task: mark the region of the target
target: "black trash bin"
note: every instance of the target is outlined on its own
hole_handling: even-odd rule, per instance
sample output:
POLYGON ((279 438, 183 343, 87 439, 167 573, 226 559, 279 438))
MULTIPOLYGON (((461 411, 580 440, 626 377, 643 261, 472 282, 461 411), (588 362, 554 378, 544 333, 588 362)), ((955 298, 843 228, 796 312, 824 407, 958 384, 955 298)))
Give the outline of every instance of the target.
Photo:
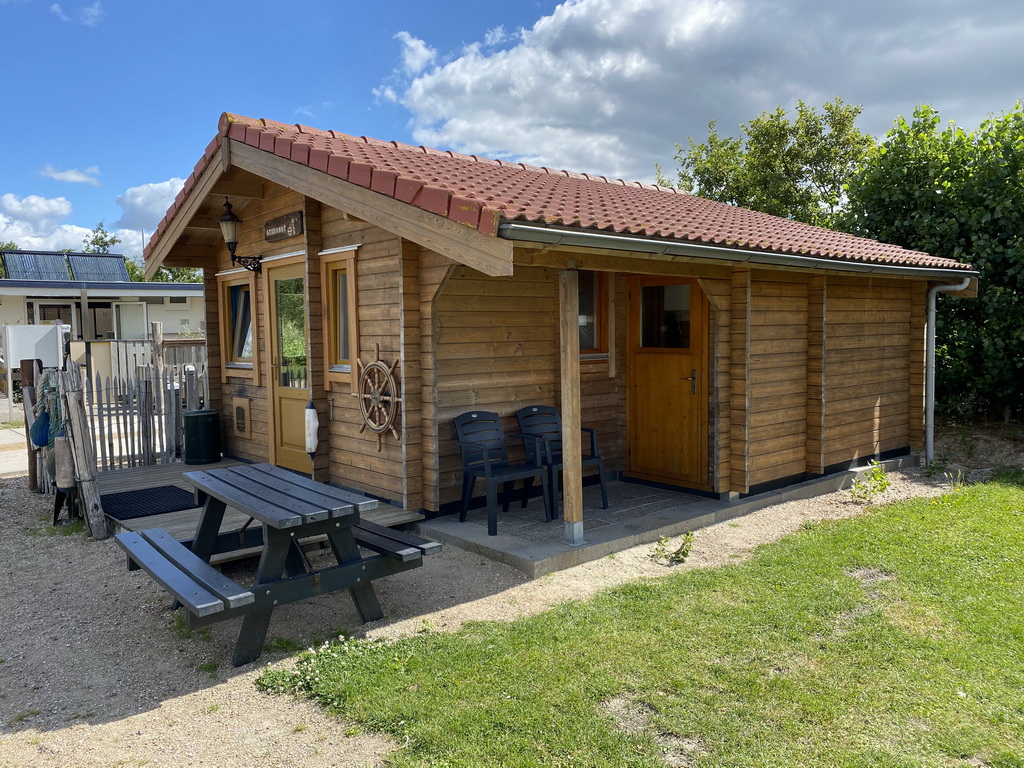
POLYGON ((190 465, 214 463, 220 460, 221 456, 219 418, 219 413, 215 410, 195 410, 183 412, 184 446, 183 459, 184 463, 190 465))

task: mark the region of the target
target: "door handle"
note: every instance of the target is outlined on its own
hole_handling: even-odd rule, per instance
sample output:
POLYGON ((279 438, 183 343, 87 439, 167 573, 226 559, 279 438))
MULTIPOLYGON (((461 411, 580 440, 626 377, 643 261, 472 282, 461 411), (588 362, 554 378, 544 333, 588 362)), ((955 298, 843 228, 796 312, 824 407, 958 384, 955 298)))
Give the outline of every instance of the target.
POLYGON ((697 370, 692 368, 690 377, 686 377, 679 379, 682 381, 691 381, 691 394, 697 394, 697 370))

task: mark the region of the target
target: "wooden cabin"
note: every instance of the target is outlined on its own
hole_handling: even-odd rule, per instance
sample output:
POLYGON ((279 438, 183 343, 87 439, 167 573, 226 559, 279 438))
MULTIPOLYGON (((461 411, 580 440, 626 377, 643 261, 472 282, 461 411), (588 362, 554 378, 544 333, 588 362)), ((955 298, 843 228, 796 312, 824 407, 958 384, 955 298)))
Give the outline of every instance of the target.
MULTIPOLYGON (((926 292, 976 275, 969 265, 702 199, 681 191, 499 161, 227 114, 145 251, 147 273, 161 265, 204 269, 211 384, 212 407, 221 411, 225 453, 242 459, 273 462, 432 516, 454 510, 460 497, 461 465, 452 418, 470 409, 497 411, 515 432, 515 410, 535 403, 560 406, 568 454, 579 453, 579 425, 598 428, 607 473, 730 499, 920 449, 925 423, 926 292), (319 441, 312 459, 306 453, 303 424, 309 402, 319 416, 319 441), (224 216, 241 219, 233 260, 219 224, 224 216)), ((583 532, 579 472, 568 470, 565 485, 566 541, 573 544, 583 532)))

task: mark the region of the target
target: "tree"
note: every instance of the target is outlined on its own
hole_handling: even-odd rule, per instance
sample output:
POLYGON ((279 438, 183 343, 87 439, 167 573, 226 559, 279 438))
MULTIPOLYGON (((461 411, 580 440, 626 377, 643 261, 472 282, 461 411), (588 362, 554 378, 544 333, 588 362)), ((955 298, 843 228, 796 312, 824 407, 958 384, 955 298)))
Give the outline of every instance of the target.
MULTIPOLYGON (((7 241, 0 244, 0 251, 11 251, 20 250, 18 244, 13 241, 7 241)), ((2 262, 0 262, 0 279, 7 277, 2 262)))
POLYGON ((83 239, 83 253, 100 253, 104 254, 109 253, 111 247, 122 242, 120 239, 105 230, 102 219, 92 231, 91 235, 83 239))
POLYGON ((132 258, 125 258, 125 266, 130 280, 134 282, 145 282, 146 280, 143 267, 139 262, 132 258))
POLYGON ((981 272, 978 299, 940 299, 936 328, 938 406, 946 415, 965 418, 996 414, 1006 417, 1021 414, 1024 383, 1024 108, 1020 102, 1010 112, 986 120, 976 131, 967 132, 952 123, 940 128, 940 115, 928 105, 916 108, 911 124, 899 117, 883 142, 868 152, 863 167, 850 182, 847 226, 851 231, 943 257, 971 263, 981 272))
MULTIPOLYGON (((192 268, 171 268, 160 266, 149 282, 196 283, 201 283, 203 279, 201 270, 192 268)), ((146 281, 144 266, 137 260, 133 258, 125 258, 125 264, 131 281, 138 282, 146 281)))
POLYGON ((194 283, 203 283, 203 278, 202 271, 198 269, 181 267, 172 268, 160 266, 152 278, 152 282, 194 283))
MULTIPOLYGON (((874 141, 872 137, 859 131, 854 124, 863 107, 846 104, 837 98, 823 106, 821 113, 799 101, 794 120, 780 107, 760 115, 741 127, 746 138, 720 137, 714 120, 709 123, 707 140, 699 145, 690 136, 687 149, 677 144, 675 158, 679 163, 678 186, 707 198, 821 226, 835 227, 845 207, 844 186, 874 141)), ((658 182, 664 185, 672 185, 657 168, 658 182)))

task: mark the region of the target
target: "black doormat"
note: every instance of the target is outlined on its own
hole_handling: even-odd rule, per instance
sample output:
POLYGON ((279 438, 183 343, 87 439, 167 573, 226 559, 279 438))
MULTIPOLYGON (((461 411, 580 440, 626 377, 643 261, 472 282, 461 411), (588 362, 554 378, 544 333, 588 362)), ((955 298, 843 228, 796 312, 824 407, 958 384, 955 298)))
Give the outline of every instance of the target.
POLYGON ((108 516, 121 521, 192 508, 196 506, 193 493, 172 485, 168 485, 137 490, 101 495, 101 501, 104 513, 108 516))

